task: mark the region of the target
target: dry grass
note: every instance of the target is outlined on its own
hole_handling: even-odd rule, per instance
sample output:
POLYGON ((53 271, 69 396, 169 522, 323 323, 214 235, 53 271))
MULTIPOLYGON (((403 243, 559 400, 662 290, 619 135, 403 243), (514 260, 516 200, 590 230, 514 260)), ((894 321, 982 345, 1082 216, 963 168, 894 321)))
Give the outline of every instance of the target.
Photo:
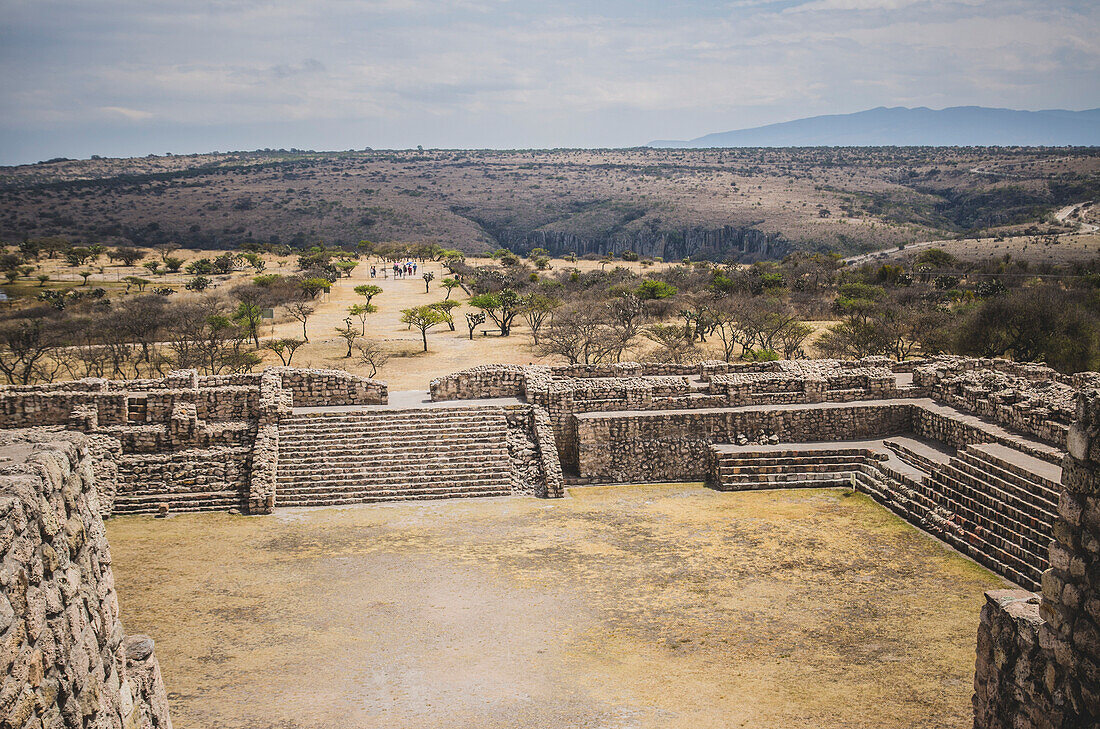
POLYGON ((606 727, 610 729, 766 727, 958 728, 970 726, 974 644, 983 591, 1005 583, 866 499, 836 491, 783 491, 722 494, 687 485, 574 489, 571 498, 552 501, 518 498, 283 511, 266 518, 184 514, 159 523, 145 517, 120 517, 107 522, 123 618, 128 630, 154 635, 178 729, 369 727, 606 727))

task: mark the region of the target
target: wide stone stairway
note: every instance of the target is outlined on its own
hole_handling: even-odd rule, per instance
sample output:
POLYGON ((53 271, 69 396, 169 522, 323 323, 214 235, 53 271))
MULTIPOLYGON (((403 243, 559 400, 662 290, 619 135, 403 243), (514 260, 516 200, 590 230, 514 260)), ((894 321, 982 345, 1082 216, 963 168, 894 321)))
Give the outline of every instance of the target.
POLYGON ((1011 575, 1021 584, 1038 585, 1042 573, 1048 566, 1048 549, 1056 517, 1061 469, 1054 465, 998 444, 984 443, 961 447, 956 456, 930 473, 928 496, 938 504, 950 510, 960 530, 971 545, 981 541, 986 560, 994 559, 1002 563, 990 565, 1003 574, 1011 575))
POLYGON ((279 451, 276 500, 279 506, 334 505, 383 501, 507 495, 511 493, 507 422, 501 407, 452 407, 297 413, 279 424, 279 451))

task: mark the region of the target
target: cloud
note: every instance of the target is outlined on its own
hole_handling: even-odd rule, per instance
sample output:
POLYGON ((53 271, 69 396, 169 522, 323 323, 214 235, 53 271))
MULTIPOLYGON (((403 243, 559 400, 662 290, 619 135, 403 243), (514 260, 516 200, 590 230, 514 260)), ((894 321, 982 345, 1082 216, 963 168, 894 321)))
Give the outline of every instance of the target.
POLYGON ((99 110, 113 116, 118 116, 126 119, 130 121, 144 121, 153 118, 154 114, 150 112, 136 109, 114 106, 99 107, 99 110))
MULTIPOLYGON (((329 129, 349 129, 361 146, 612 145, 699 134, 823 113, 847 112, 882 105, 983 105, 1027 108, 1100 106, 1100 47, 1090 40, 1100 35, 1100 7, 1083 0, 817 0, 795 4, 796 0, 683 0, 673 3, 501 0, 379 0, 373 2, 264 0, 102 0, 93 6, 81 0, 2 0, 6 22, 0 28, 0 102, 7 112, 0 122, 0 159, 21 158, 21 139, 81 140, 90 151, 111 129, 157 128, 169 138, 173 129, 248 128, 285 122, 313 141, 276 143, 257 136, 251 146, 338 146, 329 129)), ((231 146, 210 136, 211 149, 231 146)))

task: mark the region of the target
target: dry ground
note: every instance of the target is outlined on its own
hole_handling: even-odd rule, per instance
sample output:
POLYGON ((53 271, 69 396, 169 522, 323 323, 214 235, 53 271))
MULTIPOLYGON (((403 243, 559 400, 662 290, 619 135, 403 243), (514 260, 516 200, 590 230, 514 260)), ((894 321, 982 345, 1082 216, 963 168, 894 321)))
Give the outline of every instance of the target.
POLYGON ((107 523, 125 628, 155 636, 177 729, 253 729, 519 727, 688 728, 969 727, 976 629, 983 591, 1005 583, 859 495, 832 489, 721 494, 691 485, 575 489, 563 500, 516 498, 280 511, 273 516, 183 515, 156 522, 146 517, 120 517, 107 523))

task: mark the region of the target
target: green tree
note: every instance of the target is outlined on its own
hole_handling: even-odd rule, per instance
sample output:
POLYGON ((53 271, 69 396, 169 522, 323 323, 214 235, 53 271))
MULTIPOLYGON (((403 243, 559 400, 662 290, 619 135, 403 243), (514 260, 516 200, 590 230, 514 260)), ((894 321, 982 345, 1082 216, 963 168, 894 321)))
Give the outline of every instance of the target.
POLYGON ((362 333, 365 337, 365 327, 366 319, 369 314, 378 311, 376 306, 369 304, 356 304, 349 307, 348 312, 350 315, 358 317, 360 319, 362 328, 362 333))
POLYGON ((114 259, 121 260, 125 266, 132 266, 138 261, 145 257, 146 253, 145 251, 135 247, 124 246, 116 249, 112 252, 108 252, 108 257, 114 259))
POLYGON ((305 344, 304 340, 293 338, 282 338, 278 339, 265 340, 262 347, 273 352, 277 355, 284 366, 290 366, 294 354, 299 348, 305 344))
POLYGON ((333 284, 329 280, 319 277, 311 277, 299 281, 299 288, 307 297, 311 299, 315 298, 317 294, 329 288, 333 284))
POLYGON ((445 299, 449 300, 454 288, 461 287, 461 282, 451 276, 446 278, 442 279, 441 283, 446 290, 447 291, 445 299))
POLYGON ((523 306, 521 297, 513 290, 505 289, 498 293, 487 293, 474 296, 468 302, 470 306, 483 310, 500 328, 501 336, 509 336, 513 320, 520 312, 523 306))
POLYGON ((344 339, 348 348, 344 358, 351 358, 353 347, 357 339, 362 335, 353 325, 352 319, 349 317, 345 319, 344 326, 335 328, 340 337, 344 339))
POLYGON ((446 323, 447 323, 451 332, 455 331, 455 327, 452 310, 462 305, 459 301, 445 300, 429 305, 444 315, 446 323))
POLYGON ((672 285, 662 281, 646 279, 639 284, 635 292, 639 299, 646 300, 657 300, 669 298, 677 294, 677 289, 672 285))
POLYGON ((185 288, 192 291, 199 292, 205 291, 211 284, 211 279, 205 276, 198 275, 195 276, 185 284, 185 288))
POLYGON ((368 284, 365 284, 354 287, 354 292, 364 297, 366 305, 370 306, 373 297, 383 292, 382 288, 376 285, 368 284))
POLYGON ((427 339, 426 335, 428 330, 446 321, 445 315, 430 305, 424 305, 402 310, 401 321, 418 329, 422 333, 423 351, 428 352, 427 339))
POLYGON ((262 321, 262 315, 263 309, 257 300, 253 299, 240 301, 233 315, 234 320, 244 326, 257 347, 261 346, 258 336, 259 327, 262 321))
POLYGON ((522 297, 522 306, 521 313, 531 329, 534 345, 539 345, 539 332, 544 323, 554 310, 560 306, 562 302, 558 299, 534 291, 522 297))

